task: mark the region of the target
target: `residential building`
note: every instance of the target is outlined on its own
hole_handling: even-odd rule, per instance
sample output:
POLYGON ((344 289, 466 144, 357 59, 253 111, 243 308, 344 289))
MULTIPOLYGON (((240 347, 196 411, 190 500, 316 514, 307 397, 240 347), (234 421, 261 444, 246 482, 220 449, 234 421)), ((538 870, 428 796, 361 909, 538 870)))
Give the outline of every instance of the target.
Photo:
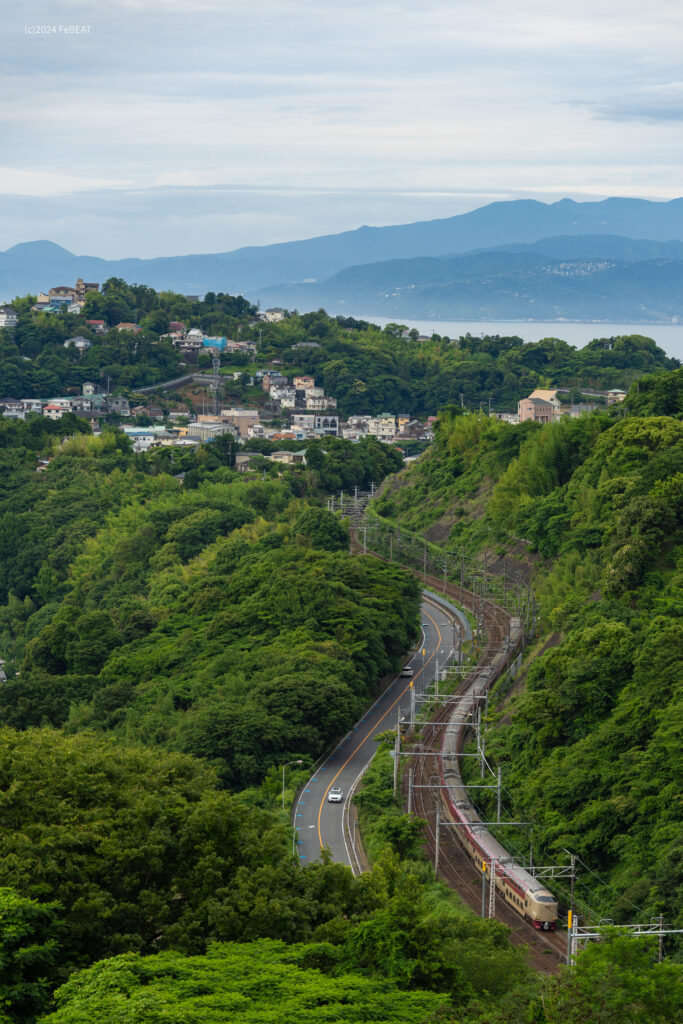
POLYGON ((547 402, 553 406, 558 412, 561 404, 557 396, 557 389, 536 389, 530 394, 529 398, 536 399, 547 402))
POLYGON ((402 414, 398 413, 396 417, 397 430, 400 434, 406 425, 411 422, 411 418, 409 414, 402 414))
POLYGON ((521 400, 518 404, 518 417, 520 423, 531 420, 535 422, 544 423, 551 423, 555 421, 559 415, 558 408, 551 402, 538 397, 533 397, 529 397, 521 400))
POLYGON ((261 377, 261 382, 263 390, 269 393, 271 386, 277 384, 283 386, 288 384, 288 379, 278 371, 272 371, 272 370, 264 373, 261 377))
POLYGON ((251 466, 254 461, 263 457, 258 453, 245 450, 236 455, 235 462, 235 467, 238 472, 246 472, 251 466))
POLYGON ((315 377, 300 375, 293 378, 293 385, 295 389, 300 389, 306 391, 307 389, 315 387, 315 377))
POLYGON ((305 403, 305 408, 310 411, 317 411, 321 412, 330 408, 336 405, 336 400, 324 396, 313 396, 309 394, 306 398, 305 403))
POLYGON ((82 278, 78 278, 76 282, 75 293, 76 302, 83 303, 88 292, 99 292, 99 283, 84 282, 82 278))
POLYGON ((626 392, 619 389, 612 389, 607 391, 606 400, 607 405, 609 406, 624 400, 626 396, 626 392))
POLYGON ((323 347, 319 343, 311 342, 298 342, 290 347, 295 350, 318 349, 323 347))
POLYGON ((74 347, 80 352, 87 351, 91 346, 90 340, 80 335, 78 335, 68 339, 64 342, 64 348, 74 347))
POLYGON ((186 334, 186 325, 182 322, 171 321, 169 324, 169 332, 177 332, 182 334, 186 334))
POLYGON ((369 417, 367 420, 367 433, 380 439, 393 439, 396 433, 396 421, 393 414, 383 413, 376 417, 369 417))
POLYGON ((249 436, 249 428, 259 424, 259 411, 255 409, 228 408, 220 410, 221 421, 228 423, 235 427, 240 437, 245 437, 249 436))
POLYGON ((272 461, 281 463, 287 465, 306 465, 306 460, 305 449, 296 452, 288 451, 277 451, 271 454, 270 459, 272 461))
POLYGON ((68 286, 59 286, 49 289, 48 297, 50 306, 57 308, 64 305, 69 305, 76 301, 77 298, 75 289, 68 286))
POLYGON ((67 308, 67 312, 73 315, 79 315, 83 312, 84 304, 79 302, 75 302, 70 304, 67 308))
POLYGON ((66 410, 62 406, 53 402, 45 405, 43 409, 43 415, 53 420, 60 420, 66 410))
POLYGON ((136 333, 141 331, 141 328, 137 324, 128 322, 121 322, 116 326, 116 330, 120 332, 129 332, 136 333))
POLYGON ((267 322, 274 323, 283 321, 286 317, 286 310, 280 307, 276 307, 265 310, 261 317, 267 322))
POLYGON ((11 398, 0 399, 0 411, 5 418, 21 419, 25 419, 26 410, 23 401, 11 398))
POLYGON ((127 417, 131 414, 129 399, 123 396, 117 395, 112 395, 107 397, 106 404, 108 412, 127 417))
POLYGON ((106 325, 104 320, 100 319, 90 319, 86 321, 86 325, 92 329, 96 333, 105 333, 106 329, 106 325))
POLYGON ((97 385, 89 381, 85 381, 82 386, 82 394, 87 396, 91 396, 97 394, 97 385))
POLYGON ((35 413, 42 414, 44 402, 43 400, 34 398, 22 399, 22 403, 24 408, 25 414, 35 413))
POLYGON ((223 336, 220 337, 216 336, 203 336, 203 340, 202 343, 204 348, 215 349, 222 351, 226 349, 227 339, 223 336))
POLYGON ((18 315, 14 307, 8 304, 0 306, 0 328, 12 328, 16 326, 18 319, 18 315))
POLYGON ((294 413, 291 417, 291 422, 293 427, 302 429, 314 433, 332 436, 339 436, 340 421, 338 416, 334 414, 294 413))

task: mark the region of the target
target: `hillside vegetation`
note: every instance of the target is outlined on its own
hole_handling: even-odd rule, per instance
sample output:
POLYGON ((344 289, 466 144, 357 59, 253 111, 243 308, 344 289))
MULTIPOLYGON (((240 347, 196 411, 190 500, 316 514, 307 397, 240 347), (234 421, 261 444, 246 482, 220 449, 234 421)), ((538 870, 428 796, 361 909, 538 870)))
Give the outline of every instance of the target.
POLYGON ((405 486, 393 491, 387 488, 377 510, 410 526, 428 530, 449 502, 451 510, 485 483, 480 518, 474 524, 457 508, 448 542, 462 538, 473 548, 525 548, 536 560, 534 586, 540 613, 540 641, 552 635, 553 648, 532 662, 522 694, 507 700, 504 685, 498 688, 486 746, 493 764, 502 764, 508 810, 514 820, 533 820, 535 854, 544 864, 563 859, 567 847, 613 887, 609 890, 584 872, 578 897, 583 908, 623 921, 664 913, 668 922, 681 924, 680 873, 681 816, 678 802, 683 632, 681 624, 681 519, 683 479, 683 372, 645 379, 632 389, 622 409, 541 427, 499 425, 480 418, 445 415, 440 419, 437 445, 406 474, 405 486))

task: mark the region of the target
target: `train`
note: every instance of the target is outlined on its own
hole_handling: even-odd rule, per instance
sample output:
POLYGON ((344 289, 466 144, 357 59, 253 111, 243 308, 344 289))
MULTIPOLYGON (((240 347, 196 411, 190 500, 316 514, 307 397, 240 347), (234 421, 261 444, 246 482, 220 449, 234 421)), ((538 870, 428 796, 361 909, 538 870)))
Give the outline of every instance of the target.
MULTIPOLYGON (((480 871, 488 870, 490 878, 491 865, 495 862, 495 880, 496 894, 535 928, 544 931, 556 930, 559 904, 553 894, 512 858, 508 852, 486 827, 469 799, 460 771, 460 756, 466 732, 471 726, 479 703, 491 684, 507 665, 508 652, 497 655, 488 667, 479 671, 449 718, 442 740, 439 762, 443 797, 447 812, 455 826, 456 835, 470 858, 480 871)), ((512 618, 510 629, 510 650, 514 651, 521 641, 521 620, 512 618)))

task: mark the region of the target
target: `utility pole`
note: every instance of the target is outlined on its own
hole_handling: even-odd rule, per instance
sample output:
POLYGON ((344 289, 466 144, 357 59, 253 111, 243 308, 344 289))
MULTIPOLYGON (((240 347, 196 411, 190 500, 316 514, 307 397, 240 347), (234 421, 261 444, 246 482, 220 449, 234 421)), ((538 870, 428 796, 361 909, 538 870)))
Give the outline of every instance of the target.
POLYGON ((439 661, 437 656, 435 666, 435 680, 434 689, 435 695, 438 699, 439 693, 439 661))
POLYGON ((367 555, 367 522, 363 522, 363 553, 367 555))
POLYGON ((497 823, 501 823, 501 779, 502 771, 501 766, 498 766, 497 773, 497 823))
POLYGON ((482 875, 481 898, 481 914, 482 920, 486 915, 486 899, 485 901, 486 893, 486 877, 487 865, 485 861, 482 864, 482 875))
POLYGON ((398 774, 400 755, 400 707, 397 715, 396 734, 395 738, 394 751, 393 780, 393 795, 396 799, 397 792, 398 774))
POLYGON ((488 918, 495 918, 495 908, 496 886, 495 882, 496 860, 494 857, 490 863, 489 895, 488 918))
POLYGON ((413 682, 411 679, 410 686, 410 724, 411 730, 414 726, 415 718, 415 692, 413 682))
POLYGON ((570 965, 573 956, 572 939, 572 934, 574 926, 574 895, 575 873, 575 855, 570 853, 571 867, 570 908, 568 914, 567 937, 567 964, 570 965))
POLYGON ((437 804, 436 811, 435 845, 435 863, 434 865, 435 875, 438 879, 440 847, 440 811, 437 804))
POLYGON ((423 547, 423 582, 426 583, 427 573, 427 542, 425 539, 423 547))
POLYGON ((412 813, 413 798, 413 788, 414 770, 412 767, 409 769, 408 780, 408 800, 407 813, 410 814, 412 813))
POLYGON ((664 927, 664 919, 663 914, 659 914, 659 925, 660 933, 658 939, 658 962, 662 963, 663 959, 664 939, 663 931, 664 927))
POLYGON ((443 589, 444 595, 447 591, 447 559, 444 553, 443 566, 443 589))

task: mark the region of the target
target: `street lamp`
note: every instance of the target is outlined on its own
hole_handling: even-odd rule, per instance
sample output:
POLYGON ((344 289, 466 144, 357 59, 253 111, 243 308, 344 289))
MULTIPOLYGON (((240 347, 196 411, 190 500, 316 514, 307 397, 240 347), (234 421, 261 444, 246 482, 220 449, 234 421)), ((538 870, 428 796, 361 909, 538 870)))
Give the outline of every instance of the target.
POLYGON ((304 762, 301 758, 296 760, 293 760, 282 765, 282 810, 285 811, 285 771, 286 767, 295 764, 300 765, 304 762))
POLYGON ((428 623, 421 623, 424 633, 423 643, 422 650, 422 693, 425 694, 425 664, 426 648, 428 623))

